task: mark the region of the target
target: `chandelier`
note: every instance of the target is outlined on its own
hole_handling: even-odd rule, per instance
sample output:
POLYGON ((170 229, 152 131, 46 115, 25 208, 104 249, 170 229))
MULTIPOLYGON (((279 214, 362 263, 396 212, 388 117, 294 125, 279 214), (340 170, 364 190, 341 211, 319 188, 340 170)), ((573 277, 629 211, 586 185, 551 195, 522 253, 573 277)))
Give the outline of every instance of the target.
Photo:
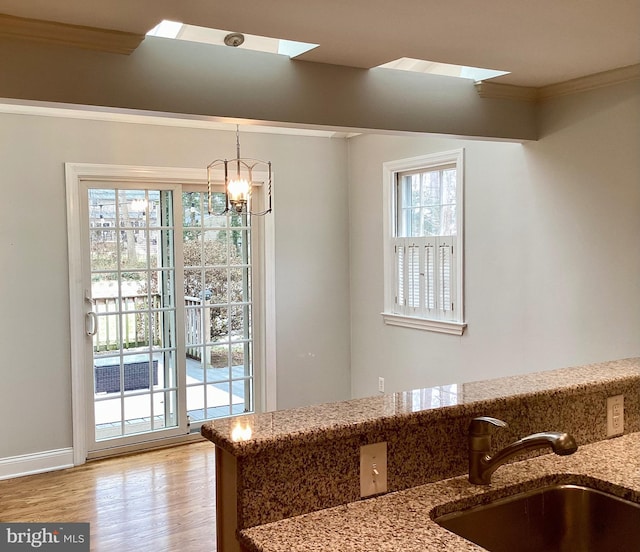
POLYGON ((208 195, 208 214, 222 215, 227 213, 246 214, 261 216, 271 212, 272 208, 271 188, 272 184, 271 162, 248 158, 240 158, 239 126, 236 124, 236 159, 218 159, 210 163, 207 167, 208 195), (254 173, 261 173, 260 178, 266 175, 266 180, 263 184, 267 187, 266 210, 258 212, 252 212, 251 207, 252 188, 256 185, 260 185, 254 179, 254 173), (213 207, 214 183, 214 176, 219 176, 222 171, 224 175, 225 209, 219 213, 215 213, 213 207))

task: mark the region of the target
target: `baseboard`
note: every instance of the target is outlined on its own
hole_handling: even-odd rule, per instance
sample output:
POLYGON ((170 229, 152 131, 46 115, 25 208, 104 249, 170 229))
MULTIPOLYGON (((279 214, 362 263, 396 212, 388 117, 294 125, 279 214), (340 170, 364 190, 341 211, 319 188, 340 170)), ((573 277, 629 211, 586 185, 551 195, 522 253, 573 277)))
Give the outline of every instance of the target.
POLYGON ((13 478, 72 467, 73 465, 73 448, 65 448, 24 455, 2 458, 0 458, 0 480, 13 478))

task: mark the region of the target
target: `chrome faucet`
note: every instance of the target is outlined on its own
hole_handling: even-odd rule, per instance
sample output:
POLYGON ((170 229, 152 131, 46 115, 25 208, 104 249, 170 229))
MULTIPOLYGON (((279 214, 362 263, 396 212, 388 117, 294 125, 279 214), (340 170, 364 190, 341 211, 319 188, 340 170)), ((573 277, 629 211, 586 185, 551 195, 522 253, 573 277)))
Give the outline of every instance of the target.
POLYGON ((571 455, 578 449, 574 438, 567 433, 553 432, 536 433, 525 437, 507 446, 493 456, 489 456, 491 445, 491 427, 506 428, 508 423, 495 418, 484 416, 472 419, 469 429, 469 481, 474 484, 483 485, 490 485, 492 473, 513 456, 523 451, 541 448, 547 446, 551 447, 554 453, 560 455, 571 455))

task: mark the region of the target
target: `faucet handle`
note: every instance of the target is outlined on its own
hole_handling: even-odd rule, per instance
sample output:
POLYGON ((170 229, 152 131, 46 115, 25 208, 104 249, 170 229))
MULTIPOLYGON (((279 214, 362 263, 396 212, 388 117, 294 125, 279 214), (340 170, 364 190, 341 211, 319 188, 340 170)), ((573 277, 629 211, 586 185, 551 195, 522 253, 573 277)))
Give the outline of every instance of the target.
POLYGON ((482 417, 477 417, 472 420, 469 427, 469 433, 472 435, 482 436, 483 435, 488 435, 491 427, 494 426, 499 428, 503 428, 508 427, 507 423, 499 419, 487 416, 480 416, 482 417))

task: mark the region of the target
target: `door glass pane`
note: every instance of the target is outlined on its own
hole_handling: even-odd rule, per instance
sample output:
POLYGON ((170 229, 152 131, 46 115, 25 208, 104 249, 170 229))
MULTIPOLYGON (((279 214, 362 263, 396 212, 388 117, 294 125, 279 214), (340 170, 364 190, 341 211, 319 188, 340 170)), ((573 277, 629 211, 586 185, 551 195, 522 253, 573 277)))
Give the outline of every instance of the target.
POLYGON ((97 436, 99 432, 100 439, 107 439, 122 436, 123 427, 121 409, 122 405, 120 397, 116 398, 109 398, 105 397, 103 401, 96 398, 94 412, 95 416, 96 432, 97 436))
POLYGON ((228 303, 228 297, 227 293, 228 289, 228 270, 224 268, 205 269, 205 280, 206 292, 209 298, 211 304, 224 304, 228 303))
POLYGON ((183 217, 183 226, 185 227, 196 228, 202 226, 202 218, 203 206, 200 202, 204 199, 201 193, 197 192, 188 192, 183 194, 183 201, 182 205, 183 217))
POLYGON ((95 222, 96 227, 90 231, 90 245, 91 257, 90 261, 95 270, 115 270, 118 266, 118 261, 115 243, 115 230, 111 229, 107 226, 102 227, 103 223, 99 220, 95 222))
POLYGON ((230 316, 229 323, 231 335, 234 337, 241 339, 249 334, 249 322, 248 317, 249 309, 249 305, 242 305, 240 306, 233 306, 229 308, 230 316))
POLYGON ((229 218, 226 214, 216 214, 224 212, 225 206, 225 196, 223 192, 212 194, 212 214, 208 213, 206 194, 202 194, 203 201, 200 202, 203 207, 203 216, 204 226, 209 227, 214 227, 223 228, 227 226, 229 218))
POLYGON ((97 320, 97 331, 93 338, 94 346, 94 352, 101 353, 111 351, 119 351, 121 348, 120 333, 120 314, 108 314, 110 309, 115 310, 117 307, 117 298, 99 297, 95 300, 95 309, 97 320))
POLYGON ((231 321, 228 315, 229 311, 229 307, 225 305, 226 306, 210 307, 210 315, 212 322, 209 339, 213 342, 224 342, 228 341, 231 329, 230 323, 231 321))
POLYGON ((123 425, 125 434, 129 434, 147 432, 151 430, 151 405, 149 395, 140 395, 136 396, 124 396, 124 418, 127 422, 123 425))
POLYGON ((89 216, 91 291, 97 322, 97 330, 93 340, 93 359, 95 438, 96 442, 165 429, 178 426, 177 398, 176 331, 173 195, 170 191, 135 189, 104 189, 88 190, 89 216))
POLYGON ((243 302, 246 298, 246 286, 244 286, 244 276, 247 270, 243 268, 233 268, 229 270, 228 297, 228 302, 233 303, 243 302))

